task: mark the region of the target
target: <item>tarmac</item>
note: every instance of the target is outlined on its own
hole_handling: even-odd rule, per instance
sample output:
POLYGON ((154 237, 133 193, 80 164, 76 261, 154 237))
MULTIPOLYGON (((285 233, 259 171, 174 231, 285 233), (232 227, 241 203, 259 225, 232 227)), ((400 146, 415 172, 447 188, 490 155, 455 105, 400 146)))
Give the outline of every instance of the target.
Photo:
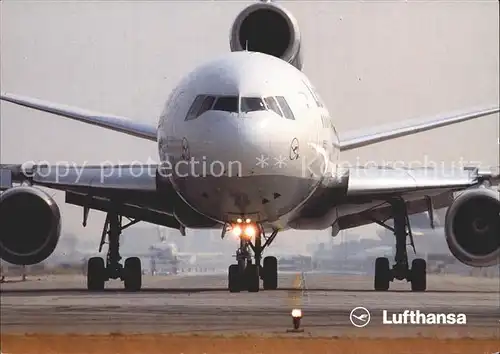
POLYGON ((227 291, 227 274, 163 276, 143 276, 143 291, 136 293, 124 292, 122 282, 110 281, 103 293, 90 293, 85 290, 85 276, 58 276, 30 277, 24 282, 9 277, 0 287, 0 321, 2 334, 28 333, 81 334, 140 333, 223 335, 256 334, 266 336, 340 337, 345 336, 368 337, 500 338, 500 280, 496 278, 478 278, 449 275, 428 275, 428 290, 424 293, 410 292, 410 283, 394 282, 388 292, 376 292, 372 290, 373 278, 364 276, 323 274, 280 273, 279 290, 271 291, 231 293, 227 291), (467 325, 391 325, 382 323, 382 310, 387 310, 389 314, 401 313, 405 310, 419 310, 424 313, 464 313, 467 317, 467 325), (360 306, 367 308, 371 315, 370 322, 363 328, 354 327, 350 321, 350 310, 360 306), (291 312, 292 308, 301 308, 303 315, 301 326, 305 331, 301 333, 287 333, 292 326, 291 312))

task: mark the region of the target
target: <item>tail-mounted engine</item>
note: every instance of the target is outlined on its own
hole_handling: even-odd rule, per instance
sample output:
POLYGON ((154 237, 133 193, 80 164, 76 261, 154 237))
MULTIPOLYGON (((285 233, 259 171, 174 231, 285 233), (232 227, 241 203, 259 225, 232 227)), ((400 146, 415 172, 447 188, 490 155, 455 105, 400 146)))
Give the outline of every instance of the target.
POLYGON ((290 12, 280 6, 270 2, 260 2, 251 5, 244 9, 236 18, 232 26, 230 34, 230 48, 232 52, 245 50, 263 53, 277 57, 291 64, 301 71, 303 65, 301 55, 301 40, 300 33, 297 21, 290 12))
POLYGON ((21 186, 11 188, 0 194, 0 258, 11 264, 20 265, 33 265, 41 262, 50 256, 57 245, 60 235, 60 211, 55 201, 42 190, 32 187, 21 186))
POLYGON ((463 192, 452 204, 449 208, 446 215, 445 229, 446 239, 448 245, 451 252, 458 260, 467 265, 477 267, 483 267, 496 265, 500 263, 500 203, 498 192, 484 188, 479 188, 463 192))

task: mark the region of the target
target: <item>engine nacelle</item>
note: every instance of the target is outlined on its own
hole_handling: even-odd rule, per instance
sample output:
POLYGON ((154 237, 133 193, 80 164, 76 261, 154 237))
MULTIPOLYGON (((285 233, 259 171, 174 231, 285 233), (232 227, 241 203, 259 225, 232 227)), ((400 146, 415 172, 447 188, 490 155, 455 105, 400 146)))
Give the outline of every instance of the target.
POLYGON ((60 210, 56 203, 48 194, 41 190, 33 187, 20 186, 11 188, 0 194, 0 258, 11 264, 20 265, 33 265, 41 262, 50 256, 57 245, 60 235, 61 225, 60 210))
POLYGON ((230 48, 232 52, 245 50, 263 53, 277 57, 291 64, 302 71, 301 42, 301 37, 297 21, 290 12, 280 6, 270 2, 259 2, 251 5, 244 9, 237 17, 232 26, 230 34, 230 48))
POLYGON ((498 192, 485 188, 479 188, 463 192, 452 204, 447 211, 446 215, 445 228, 446 240, 451 253, 461 262, 467 265, 475 267, 484 267, 496 265, 500 263, 500 203, 498 192))

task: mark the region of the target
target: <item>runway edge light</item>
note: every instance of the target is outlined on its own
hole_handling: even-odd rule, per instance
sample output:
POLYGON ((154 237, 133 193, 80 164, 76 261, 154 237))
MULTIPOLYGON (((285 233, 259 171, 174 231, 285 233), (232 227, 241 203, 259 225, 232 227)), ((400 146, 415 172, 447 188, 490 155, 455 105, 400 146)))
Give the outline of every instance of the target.
POLYGON ((302 312, 301 309, 293 309, 291 313, 292 318, 293 322, 293 329, 289 330, 286 331, 289 332, 302 332, 305 330, 301 329, 300 328, 300 324, 302 316, 302 312))

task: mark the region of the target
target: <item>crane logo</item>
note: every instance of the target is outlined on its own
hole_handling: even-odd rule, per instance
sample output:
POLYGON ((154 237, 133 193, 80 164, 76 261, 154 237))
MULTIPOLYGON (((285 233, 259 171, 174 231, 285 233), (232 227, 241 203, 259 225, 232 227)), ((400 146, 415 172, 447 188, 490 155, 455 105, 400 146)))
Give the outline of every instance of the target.
POLYGON ((355 307, 350 313, 350 320, 352 324, 356 327, 361 328, 367 326, 370 321, 371 317, 370 313, 366 308, 362 307, 355 307))

